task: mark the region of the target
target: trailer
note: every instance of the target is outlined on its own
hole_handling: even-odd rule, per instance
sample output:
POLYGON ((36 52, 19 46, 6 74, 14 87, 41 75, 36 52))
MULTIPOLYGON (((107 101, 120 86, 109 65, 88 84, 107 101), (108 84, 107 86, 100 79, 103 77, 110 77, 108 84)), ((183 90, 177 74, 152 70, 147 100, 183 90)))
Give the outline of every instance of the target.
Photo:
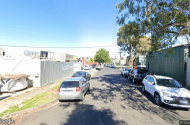
POLYGON ((12 92, 24 89, 28 87, 28 82, 27 82, 29 75, 6 75, 4 76, 0 76, 0 92, 12 92))

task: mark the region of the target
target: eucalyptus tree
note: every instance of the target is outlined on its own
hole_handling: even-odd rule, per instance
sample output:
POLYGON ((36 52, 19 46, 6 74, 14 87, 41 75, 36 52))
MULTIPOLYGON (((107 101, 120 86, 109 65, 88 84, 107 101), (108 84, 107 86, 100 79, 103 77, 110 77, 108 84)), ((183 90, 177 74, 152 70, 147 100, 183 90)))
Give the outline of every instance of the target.
POLYGON ((142 35, 141 32, 140 26, 137 22, 133 21, 134 22, 129 22, 129 23, 124 25, 120 27, 118 34, 117 32, 118 37, 117 42, 118 46, 120 46, 121 50, 128 53, 130 56, 130 60, 129 58, 130 64, 133 68, 133 63, 135 59, 136 57, 137 59, 137 54, 140 54, 148 52, 151 46, 150 45, 150 39, 147 37, 142 35))
POLYGON ((151 35, 151 50, 153 51, 159 49, 160 45, 160 40, 162 43, 162 47, 167 47, 176 43, 177 38, 181 36, 185 36, 189 39, 190 31, 189 33, 190 25, 190 0, 125 0, 121 3, 116 5, 116 8, 120 9, 119 10, 119 16, 117 17, 117 21, 119 25, 124 25, 131 17, 135 17, 135 19, 142 27, 142 33, 148 34, 149 32, 151 35))

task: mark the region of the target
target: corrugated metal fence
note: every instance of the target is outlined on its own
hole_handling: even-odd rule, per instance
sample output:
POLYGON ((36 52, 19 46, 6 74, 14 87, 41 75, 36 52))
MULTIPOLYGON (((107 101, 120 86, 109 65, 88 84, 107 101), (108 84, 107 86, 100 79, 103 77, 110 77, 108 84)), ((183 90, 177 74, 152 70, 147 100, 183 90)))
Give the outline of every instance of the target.
POLYGON ((184 63, 184 46, 179 46, 181 47, 177 47, 173 48, 173 52, 175 53, 169 53, 168 55, 164 55, 166 54, 166 51, 160 52, 154 52, 153 55, 149 55, 147 58, 147 67, 149 68, 149 72, 153 74, 160 75, 168 76, 173 78, 175 79, 182 84, 185 85, 185 80, 184 63))
POLYGON ((45 61, 41 61, 40 79, 41 86, 43 86, 63 79, 69 77, 73 74, 73 62, 61 62, 45 61))

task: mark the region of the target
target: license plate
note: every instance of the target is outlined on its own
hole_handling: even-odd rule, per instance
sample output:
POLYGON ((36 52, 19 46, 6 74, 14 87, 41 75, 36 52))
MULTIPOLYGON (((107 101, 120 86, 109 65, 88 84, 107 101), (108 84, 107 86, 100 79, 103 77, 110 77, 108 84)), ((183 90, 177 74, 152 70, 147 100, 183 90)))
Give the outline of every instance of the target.
POLYGON ((74 90, 62 90, 65 92, 72 92, 74 90))
POLYGON ((182 104, 188 104, 188 101, 186 100, 180 100, 179 102, 182 104))

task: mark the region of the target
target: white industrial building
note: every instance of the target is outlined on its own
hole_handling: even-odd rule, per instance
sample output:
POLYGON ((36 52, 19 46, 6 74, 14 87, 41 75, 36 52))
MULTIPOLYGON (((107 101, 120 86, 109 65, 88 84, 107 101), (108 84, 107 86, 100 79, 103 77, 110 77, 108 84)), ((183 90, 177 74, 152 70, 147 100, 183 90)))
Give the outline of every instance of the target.
POLYGON ((0 85, 0 92, 7 91, 13 91, 17 90, 22 89, 22 83, 24 88, 27 86, 40 87, 65 78, 66 77, 70 76, 73 72, 73 63, 71 62, 66 62, 65 53, 62 51, 54 51, 57 49, 52 50, 36 48, 14 47, 0 47, 0 76, 1 80, 0 85), (26 80, 23 80, 24 77, 26 80), (28 79, 27 83, 26 82, 28 79), (29 85, 24 85, 27 84, 29 85))

